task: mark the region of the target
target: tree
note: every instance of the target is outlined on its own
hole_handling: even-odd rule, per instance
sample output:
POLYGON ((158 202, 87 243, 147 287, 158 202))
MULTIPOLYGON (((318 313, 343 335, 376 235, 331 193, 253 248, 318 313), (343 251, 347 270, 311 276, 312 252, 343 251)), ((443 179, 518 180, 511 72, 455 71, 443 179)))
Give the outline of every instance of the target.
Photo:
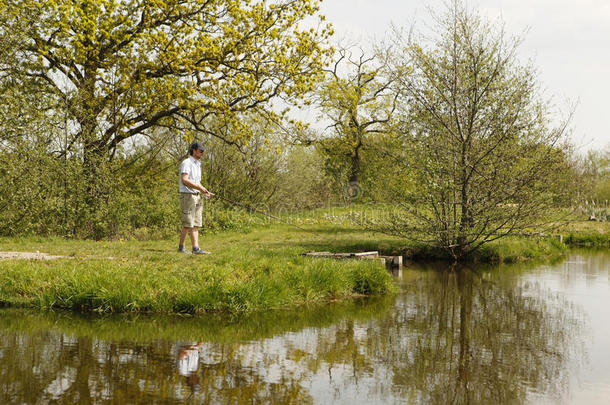
POLYGON ((607 148, 603 150, 595 150, 588 151, 579 164, 581 172, 582 183, 585 185, 584 196, 587 200, 593 200, 606 205, 610 197, 610 152, 607 148))
POLYGON ((395 55, 394 68, 403 71, 407 65, 413 72, 399 77, 405 142, 411 145, 407 153, 411 158, 408 168, 414 171, 417 185, 413 192, 402 194, 404 211, 391 216, 386 231, 434 244, 447 251, 456 259, 461 259, 485 243, 512 234, 526 232, 539 232, 552 221, 551 211, 569 198, 570 181, 566 139, 569 117, 555 127, 551 125, 554 118, 550 103, 542 99, 534 67, 519 63, 516 52, 521 41, 517 38, 507 38, 502 28, 489 23, 456 0, 441 17, 437 17, 437 38, 430 40, 414 35, 407 37, 397 34, 396 49, 403 49, 395 55))
POLYGON ((460 265, 450 272, 435 270, 423 272, 424 276, 411 281, 410 292, 397 300, 395 310, 386 313, 369 335, 366 347, 387 359, 387 364, 391 364, 393 385, 400 388, 395 395, 408 398, 416 398, 423 403, 464 404, 526 403, 531 386, 538 392, 561 396, 569 378, 568 364, 583 353, 569 351, 583 334, 582 313, 562 296, 550 294, 537 284, 525 288, 511 272, 480 272, 460 265), (385 347, 377 341, 383 337, 396 336, 395 344, 385 347))
POLYGON ((0 33, 3 38, 19 34, 21 38, 13 49, 6 78, 18 82, 26 91, 44 95, 52 100, 45 108, 66 112, 68 119, 68 141, 65 146, 55 145, 56 156, 80 156, 84 169, 83 175, 87 182, 87 207, 94 212, 106 193, 100 181, 100 168, 113 159, 121 146, 131 139, 143 143, 155 128, 172 128, 166 134, 173 136, 188 128, 216 136, 230 143, 248 142, 248 127, 240 122, 243 115, 260 116, 280 121, 286 114, 272 110, 272 102, 279 98, 291 102, 297 100, 312 87, 329 52, 322 44, 331 33, 331 28, 321 23, 318 28, 300 29, 302 19, 317 15, 318 0, 280 0, 271 2, 242 0, 166 0, 160 1, 122 0, 3 0, 0 33), (206 125, 209 119, 225 124, 220 131, 210 131, 206 125))
POLYGON ((363 167, 363 153, 373 145, 375 137, 392 133, 393 117, 397 107, 397 93, 394 87, 397 78, 388 71, 383 59, 378 56, 366 56, 363 50, 355 56, 350 48, 342 47, 337 53, 337 58, 332 67, 326 70, 326 79, 319 89, 316 102, 325 119, 329 121, 332 135, 319 140, 317 143, 321 148, 331 164, 347 172, 347 180, 350 187, 359 188, 363 167))
MULTIPOLYGON (((24 75, 12 69, 17 61, 18 55, 15 51, 24 39, 23 33, 25 26, 21 29, 10 32, 2 32, 0 36, 0 122, 0 233, 5 235, 10 234, 35 232, 42 235, 65 217, 57 211, 66 206, 64 197, 68 197, 68 192, 76 194, 80 191, 73 188, 69 191, 66 173, 67 165, 45 153, 49 144, 59 144, 63 134, 64 118, 60 112, 48 107, 54 100, 47 94, 38 92, 37 88, 24 82, 24 75), (38 227, 41 217, 46 219, 47 227, 38 227)), ((0 11, 2 16, 6 11, 6 3, 0 1, 0 11)))

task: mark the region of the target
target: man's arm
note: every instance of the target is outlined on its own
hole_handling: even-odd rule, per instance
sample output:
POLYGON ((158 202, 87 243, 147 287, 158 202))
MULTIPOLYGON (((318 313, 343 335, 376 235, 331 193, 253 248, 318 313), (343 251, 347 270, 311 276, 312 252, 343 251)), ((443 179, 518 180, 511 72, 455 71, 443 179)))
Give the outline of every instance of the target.
POLYGON ((198 190, 202 193, 208 196, 211 196, 215 194, 211 193, 204 187, 200 184, 196 183, 192 181, 188 178, 188 173, 182 173, 181 176, 182 181, 183 185, 184 185, 190 188, 198 190))

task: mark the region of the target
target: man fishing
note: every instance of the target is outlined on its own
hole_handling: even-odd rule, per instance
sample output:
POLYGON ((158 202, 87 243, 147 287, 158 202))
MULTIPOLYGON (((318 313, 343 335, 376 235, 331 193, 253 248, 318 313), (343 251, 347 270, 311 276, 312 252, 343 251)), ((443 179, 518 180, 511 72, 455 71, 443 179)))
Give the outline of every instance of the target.
POLYGON ((203 206, 202 195, 208 200, 213 194, 201 185, 201 164, 200 160, 205 149, 203 145, 199 142, 193 142, 189 149, 189 157, 182 162, 180 166, 179 186, 182 229, 181 230, 178 252, 191 254, 184 246, 187 234, 190 234, 192 246, 192 254, 209 254, 210 252, 204 250, 199 247, 198 238, 198 229, 202 224, 202 214, 203 206))

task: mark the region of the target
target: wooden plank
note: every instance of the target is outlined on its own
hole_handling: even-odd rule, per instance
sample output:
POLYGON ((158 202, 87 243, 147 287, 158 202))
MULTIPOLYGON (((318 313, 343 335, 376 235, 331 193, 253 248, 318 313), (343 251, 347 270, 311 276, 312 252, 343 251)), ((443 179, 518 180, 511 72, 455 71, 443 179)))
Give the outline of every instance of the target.
POLYGON ((329 257, 334 256, 334 254, 330 252, 307 252, 302 254, 303 256, 320 257, 329 257))
POLYGON ((313 257, 332 258, 336 258, 340 259, 344 258, 367 259, 375 259, 380 257, 378 251, 368 251, 370 252, 348 253, 342 253, 320 252, 309 252, 303 253, 304 256, 313 257))
POLYGON ((379 255, 378 251, 371 251, 369 252, 353 253, 351 254, 355 256, 356 257, 378 258, 379 256, 379 255))

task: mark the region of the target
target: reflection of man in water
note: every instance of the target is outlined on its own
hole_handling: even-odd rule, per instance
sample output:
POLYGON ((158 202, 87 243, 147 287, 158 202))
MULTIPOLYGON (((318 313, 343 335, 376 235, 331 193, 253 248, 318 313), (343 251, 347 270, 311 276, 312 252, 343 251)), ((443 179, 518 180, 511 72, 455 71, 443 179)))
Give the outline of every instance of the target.
POLYGON ((191 389, 191 395, 199 390, 199 378, 196 373, 199 361, 199 350, 203 345, 203 343, 197 343, 193 344, 189 344, 178 346, 177 367, 180 375, 186 376, 186 381, 191 389))
POLYGON ((183 345, 178 348, 178 363, 177 365, 179 373, 184 376, 188 376, 196 371, 198 367, 199 357, 199 348, 202 347, 202 343, 198 343, 194 344, 183 345))

